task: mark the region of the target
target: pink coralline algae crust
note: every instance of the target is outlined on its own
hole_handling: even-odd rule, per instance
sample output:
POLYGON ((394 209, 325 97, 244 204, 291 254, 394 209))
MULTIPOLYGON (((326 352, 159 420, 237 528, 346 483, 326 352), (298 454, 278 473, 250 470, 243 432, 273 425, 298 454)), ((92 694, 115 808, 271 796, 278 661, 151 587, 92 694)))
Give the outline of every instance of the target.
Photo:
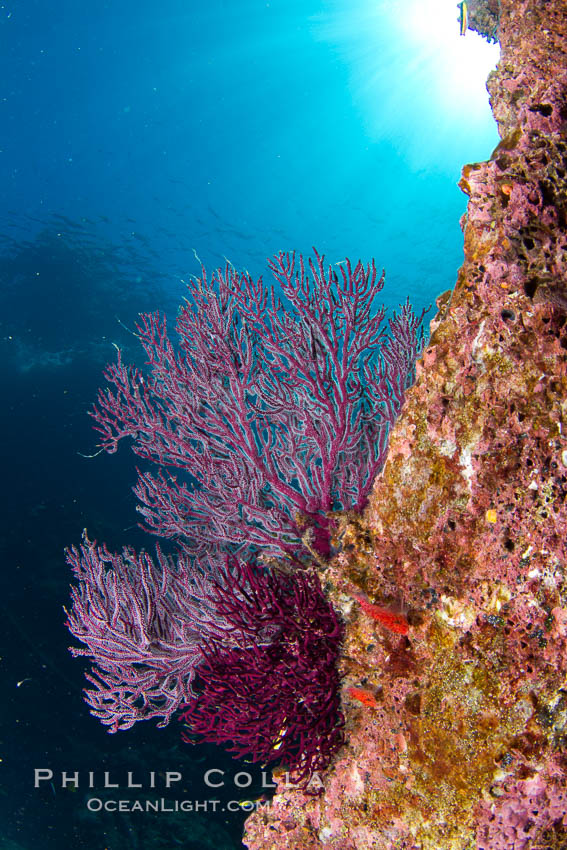
POLYGON ((521 779, 504 786, 502 795, 493 804, 484 800, 479 810, 479 823, 477 831, 478 850, 534 850, 538 847, 553 847, 555 838, 561 834, 561 828, 567 826, 567 789, 563 770, 554 761, 550 761, 543 772, 526 779, 521 779))
POLYGON ((342 850, 512 850, 567 847, 567 581, 566 577, 567 475, 567 24, 564 1, 502 0, 500 18, 501 62, 487 84, 502 140, 488 162, 465 166, 460 186, 471 198, 463 221, 465 258, 454 291, 440 297, 429 344, 417 366, 417 378, 391 436, 387 463, 376 481, 365 516, 341 515, 334 543, 341 551, 324 574, 328 591, 347 622, 341 665, 346 744, 322 779, 324 793, 313 799, 280 783, 271 810, 258 812, 247 821, 245 840, 248 850, 338 848, 342 850), (359 597, 408 619, 408 635, 397 634, 367 614, 355 600, 359 597), (372 694, 378 706, 352 698, 352 687, 372 694))

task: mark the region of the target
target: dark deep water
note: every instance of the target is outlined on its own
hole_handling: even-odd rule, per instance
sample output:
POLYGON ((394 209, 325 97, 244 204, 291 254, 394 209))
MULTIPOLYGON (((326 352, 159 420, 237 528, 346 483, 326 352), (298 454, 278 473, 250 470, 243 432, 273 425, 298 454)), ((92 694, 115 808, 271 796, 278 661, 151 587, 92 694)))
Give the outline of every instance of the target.
MULTIPOLYGON (((1 731, 0 849, 109 848, 239 848, 244 814, 226 812, 226 801, 259 798, 261 770, 253 768, 251 788, 234 787, 232 777, 247 768, 214 748, 183 745, 175 723, 160 731, 150 722, 111 737, 89 714, 81 698, 83 665, 66 652, 70 639, 63 625, 69 580, 62 549, 79 540, 83 528, 110 547, 154 545, 135 525, 134 458, 125 451, 93 458, 96 441, 88 415, 105 365, 119 343, 129 361, 139 355, 130 331, 138 312, 161 308, 173 315, 184 290, 179 279, 198 270, 193 249, 208 268, 228 259, 256 275, 265 270, 265 258, 278 250, 319 248, 331 260, 374 256, 387 275, 386 302, 395 307, 409 294, 416 310, 453 285, 463 252, 459 220, 466 202, 456 186, 462 162, 488 157, 497 140, 483 90, 483 71, 476 80, 480 106, 470 100, 463 83, 454 101, 436 100, 439 51, 426 41, 421 54, 388 5, 357 0, 233 0, 89 3, 24 0, 0 5, 1 70, 0 315, 3 504, 0 536, 2 721, 1 731), (132 799, 199 800, 200 812, 89 813, 87 799, 132 799), (226 770, 226 787, 209 789, 202 777, 208 768, 226 770), (181 771, 184 779, 167 792, 163 786, 165 771, 181 771), (34 769, 52 769, 53 779, 34 789, 34 769), (79 788, 62 787, 61 772, 79 772, 79 788), (105 770, 121 789, 103 789, 105 770), (143 789, 126 789, 128 770, 143 789), (89 770, 95 772, 94 789, 87 788, 89 770)), ((457 14, 449 2, 450 29, 457 14)))

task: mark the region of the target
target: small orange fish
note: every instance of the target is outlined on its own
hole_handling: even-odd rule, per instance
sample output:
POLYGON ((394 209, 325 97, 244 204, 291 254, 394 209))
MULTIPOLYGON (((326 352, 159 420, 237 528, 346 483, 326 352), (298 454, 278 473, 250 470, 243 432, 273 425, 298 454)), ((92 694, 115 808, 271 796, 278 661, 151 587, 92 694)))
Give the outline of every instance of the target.
POLYGON ((352 698, 357 700, 367 707, 372 708, 378 708, 378 703, 375 697, 371 691, 360 688, 352 687, 348 687, 345 692, 352 698))
POLYGON ((407 620, 403 615, 395 613, 369 602, 362 596, 355 594, 354 597, 359 603, 363 611, 369 616, 380 623, 391 631, 399 634, 406 635, 409 629, 409 625, 407 620))

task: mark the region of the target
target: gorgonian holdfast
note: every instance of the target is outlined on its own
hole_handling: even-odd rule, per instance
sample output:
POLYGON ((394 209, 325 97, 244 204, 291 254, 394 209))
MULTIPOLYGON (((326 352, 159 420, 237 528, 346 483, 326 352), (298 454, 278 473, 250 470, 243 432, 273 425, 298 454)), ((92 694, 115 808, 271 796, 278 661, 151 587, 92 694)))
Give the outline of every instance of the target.
POLYGON ((302 557, 301 538, 308 529, 317 553, 327 556, 330 540, 328 511, 363 507, 374 478, 384 463, 389 429, 397 417, 414 374, 414 363, 423 346, 422 318, 413 313, 408 302, 386 324, 384 308, 375 304, 385 280, 377 275, 375 264, 342 262, 336 271, 316 252, 307 269, 302 256, 280 252, 268 263, 282 293, 228 266, 208 279, 206 271, 188 284, 188 297, 177 319, 178 349, 169 340, 164 315, 142 315, 137 331, 151 368, 148 374, 124 365, 120 354, 104 375, 114 389, 101 390, 93 413, 105 451, 115 452, 121 439, 132 437, 134 453, 157 464, 157 472, 139 471, 135 490, 146 528, 159 536, 178 539, 181 546, 198 553, 218 548, 248 553, 260 550, 268 556, 302 557))
POLYGON ((201 645, 203 658, 197 669, 196 686, 182 717, 188 728, 187 741, 202 740, 225 745, 228 751, 251 762, 278 763, 292 772, 294 781, 306 785, 315 771, 324 770, 342 743, 344 719, 340 709, 338 658, 344 627, 323 592, 316 572, 299 570, 293 573, 271 570, 231 559, 224 584, 213 582, 211 599, 221 621, 230 624, 233 646, 228 648, 223 634, 209 636, 201 645), (270 641, 254 641, 249 638, 260 628, 271 635, 270 641))

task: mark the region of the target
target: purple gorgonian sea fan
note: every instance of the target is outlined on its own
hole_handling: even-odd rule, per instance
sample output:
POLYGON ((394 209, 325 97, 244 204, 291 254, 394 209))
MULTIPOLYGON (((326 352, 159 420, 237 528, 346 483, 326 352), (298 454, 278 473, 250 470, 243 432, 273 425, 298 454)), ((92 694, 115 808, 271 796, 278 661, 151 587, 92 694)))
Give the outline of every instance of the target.
POLYGON ((68 549, 67 559, 79 584, 72 588, 72 608, 67 613, 67 627, 87 648, 71 648, 72 654, 94 660, 84 697, 92 712, 112 732, 128 729, 141 719, 158 718, 163 728, 179 708, 192 739, 227 745, 229 752, 253 762, 280 763, 293 773, 296 782, 308 783, 314 772, 325 769, 343 741, 337 661, 344 628, 324 594, 317 574, 311 570, 281 572, 226 556, 224 562, 203 564, 182 554, 174 561, 157 549, 157 566, 147 553, 125 548, 120 556, 85 538, 81 546, 68 549))
POLYGON ((136 554, 132 548, 124 548, 121 555, 110 553, 106 548, 88 540, 85 534, 81 547, 68 548, 66 555, 78 585, 71 588, 72 609, 66 612, 69 631, 87 647, 70 649, 72 655, 91 657, 94 661, 92 672, 85 675, 93 688, 85 689, 85 699, 93 714, 112 732, 129 728, 140 719, 161 718, 158 726, 165 726, 175 711, 192 698, 192 685, 196 666, 202 658, 201 645, 204 637, 213 634, 218 638, 224 629, 230 646, 229 625, 215 609, 211 596, 224 584, 224 570, 209 562, 206 569, 181 554, 175 561, 157 549, 157 565, 147 553, 136 554))
POLYGON ((268 263, 279 290, 228 266, 207 277, 206 271, 188 284, 188 296, 177 319, 178 346, 174 347, 168 335, 165 316, 157 314, 142 315, 136 331, 147 355, 148 372, 124 365, 121 356, 104 373, 111 387, 100 391, 93 414, 104 450, 113 453, 122 439, 130 436, 134 453, 157 464, 156 472, 139 471, 135 491, 146 528, 158 536, 177 539, 182 547, 197 554, 217 549, 302 560, 302 537, 308 532, 311 545, 322 557, 330 553, 329 511, 363 507, 376 474, 384 463, 389 430, 397 417, 414 374, 414 363, 423 346, 422 318, 413 313, 408 302, 386 322, 384 308, 376 304, 385 279, 377 274, 375 264, 342 262, 335 271, 316 251, 306 266, 303 257, 281 252, 268 263))
POLYGON ((315 771, 324 771, 343 742, 344 719, 340 709, 338 658, 344 627, 324 594, 317 574, 312 570, 300 570, 288 573, 230 559, 224 583, 214 583, 211 600, 222 621, 230 622, 233 645, 228 647, 225 635, 212 633, 202 646, 203 659, 197 669, 196 687, 183 715, 188 731, 187 740, 207 741, 224 745, 230 753, 253 762, 272 763, 276 761, 291 772, 295 782, 307 784, 315 771), (258 641, 253 638, 260 627, 271 632, 270 641, 258 641))

